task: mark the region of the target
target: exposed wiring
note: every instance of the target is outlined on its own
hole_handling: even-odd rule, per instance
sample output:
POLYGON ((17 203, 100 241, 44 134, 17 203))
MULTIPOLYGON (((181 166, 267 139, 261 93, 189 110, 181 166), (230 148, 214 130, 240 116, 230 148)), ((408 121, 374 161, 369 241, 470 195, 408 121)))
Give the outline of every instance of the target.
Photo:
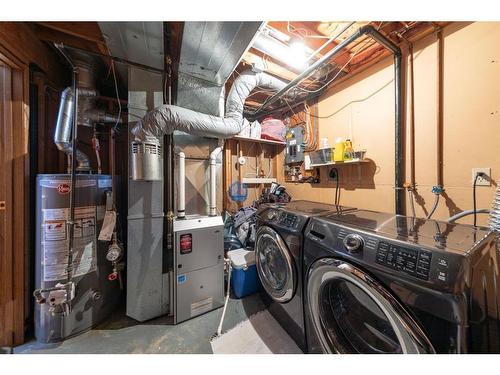
POLYGON ((350 63, 353 59, 359 52, 365 50, 363 49, 369 42, 368 40, 362 47, 353 53, 349 59, 329 81, 325 84, 319 88, 315 90, 307 90, 306 88, 296 87, 300 90, 304 92, 311 93, 316 93, 324 89, 334 81, 344 70, 350 63))
POLYGON ((484 174, 482 173, 476 173, 473 184, 473 224, 475 228, 477 225, 477 211, 476 190, 477 182, 478 178, 482 176, 484 174))
POLYGON ((113 74, 114 84, 116 96, 117 101, 119 109, 117 119, 113 129, 118 133, 120 129, 119 130, 119 125, 121 118, 122 109, 119 94, 116 75, 114 61, 112 58, 108 45, 106 43, 106 49, 107 47, 108 54, 111 59, 110 64, 111 70, 113 74))
POLYGON ((340 203, 340 197, 339 178, 339 173, 337 168, 332 168, 330 172, 330 175, 332 175, 334 171, 335 175, 336 184, 335 191, 335 204, 337 207, 340 203))

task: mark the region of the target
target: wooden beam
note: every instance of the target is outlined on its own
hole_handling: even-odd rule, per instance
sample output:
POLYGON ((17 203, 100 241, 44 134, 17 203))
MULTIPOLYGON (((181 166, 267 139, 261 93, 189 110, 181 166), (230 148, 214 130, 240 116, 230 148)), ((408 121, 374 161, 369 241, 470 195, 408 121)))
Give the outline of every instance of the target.
POLYGON ((96 43, 87 39, 78 37, 74 35, 51 29, 37 24, 35 26, 38 38, 43 41, 50 43, 62 43, 69 46, 74 47, 88 51, 108 55, 108 52, 105 43, 96 43))
POLYGON ((32 63, 36 64, 45 73, 52 84, 59 86, 63 86, 67 84, 67 69, 61 63, 55 52, 49 48, 46 44, 39 40, 36 35, 31 26, 23 22, 0 22, 0 46, 13 55, 25 65, 32 63))

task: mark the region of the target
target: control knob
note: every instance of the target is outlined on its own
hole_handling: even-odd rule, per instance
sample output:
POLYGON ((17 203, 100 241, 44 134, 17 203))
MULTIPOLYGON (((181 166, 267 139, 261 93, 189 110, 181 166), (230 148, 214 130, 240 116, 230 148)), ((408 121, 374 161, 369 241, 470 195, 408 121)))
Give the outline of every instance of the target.
POLYGON ((358 252, 362 250, 364 244, 364 240, 363 239, 360 235, 356 234, 348 234, 343 240, 343 242, 344 246, 349 253, 354 253, 358 252))
POLYGON ((271 209, 267 211, 266 215, 268 220, 272 220, 276 219, 276 218, 278 215, 278 211, 276 210, 271 209))

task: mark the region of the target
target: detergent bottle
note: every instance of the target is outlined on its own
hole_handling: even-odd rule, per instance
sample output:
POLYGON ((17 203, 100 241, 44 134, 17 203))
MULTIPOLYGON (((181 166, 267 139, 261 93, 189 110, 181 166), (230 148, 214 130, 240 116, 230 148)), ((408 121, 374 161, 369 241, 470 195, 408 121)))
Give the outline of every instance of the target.
POLYGON ((344 140, 341 138, 337 138, 335 142, 335 148, 334 150, 333 161, 337 162, 342 161, 344 160, 344 156, 345 144, 344 140))
POLYGON ((352 145, 352 141, 350 139, 346 139, 344 149, 344 160, 352 160, 353 158, 354 150, 352 145))

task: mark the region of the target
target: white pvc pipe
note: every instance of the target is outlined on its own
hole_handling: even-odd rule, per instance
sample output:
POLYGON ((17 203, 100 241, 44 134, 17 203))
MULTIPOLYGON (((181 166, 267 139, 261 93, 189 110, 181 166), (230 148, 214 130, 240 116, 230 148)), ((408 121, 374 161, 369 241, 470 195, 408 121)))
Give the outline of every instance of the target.
POLYGON ((178 156, 179 158, 178 173, 178 197, 177 218, 185 218, 185 161, 185 152, 179 152, 178 156))
POLYGON ((218 147, 214 149, 210 155, 210 188, 209 211, 209 216, 217 216, 217 202, 216 195, 217 197, 217 192, 216 163, 218 154, 222 151, 222 147, 218 147))

